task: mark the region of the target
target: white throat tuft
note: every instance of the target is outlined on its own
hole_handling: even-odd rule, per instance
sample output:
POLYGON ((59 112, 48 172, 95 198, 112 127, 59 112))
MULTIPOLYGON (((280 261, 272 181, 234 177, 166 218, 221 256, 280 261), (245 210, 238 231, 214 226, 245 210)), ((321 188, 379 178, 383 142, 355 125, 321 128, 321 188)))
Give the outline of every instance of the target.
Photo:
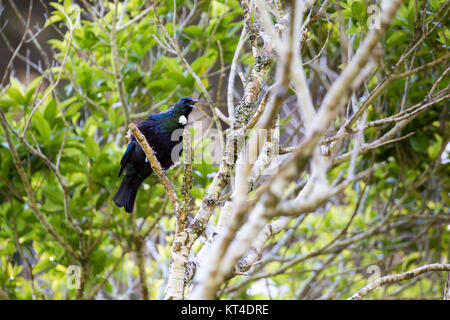
POLYGON ((188 122, 187 118, 183 115, 179 117, 179 121, 178 122, 183 125, 184 125, 188 122))

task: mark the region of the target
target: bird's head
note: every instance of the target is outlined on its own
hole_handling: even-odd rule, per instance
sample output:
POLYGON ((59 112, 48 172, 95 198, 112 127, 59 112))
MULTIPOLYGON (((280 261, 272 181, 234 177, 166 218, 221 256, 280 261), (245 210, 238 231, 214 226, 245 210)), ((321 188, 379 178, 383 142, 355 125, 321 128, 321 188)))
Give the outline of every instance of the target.
POLYGON ((179 119, 179 124, 180 122, 183 126, 187 123, 187 119, 192 110, 195 108, 195 103, 199 101, 197 100, 193 100, 192 98, 188 97, 182 97, 176 104, 174 107, 176 114, 179 119))
POLYGON ((183 97, 176 103, 175 108, 177 111, 178 115, 183 115, 187 117, 195 107, 195 103, 199 101, 197 100, 193 100, 192 98, 188 97, 183 97))

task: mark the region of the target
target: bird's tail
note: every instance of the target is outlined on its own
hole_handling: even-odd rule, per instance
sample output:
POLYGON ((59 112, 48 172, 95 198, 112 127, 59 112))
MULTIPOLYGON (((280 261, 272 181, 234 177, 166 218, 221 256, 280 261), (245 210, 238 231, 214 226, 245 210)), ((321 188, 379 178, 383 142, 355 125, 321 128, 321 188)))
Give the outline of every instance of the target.
POLYGON ((133 210, 136 197, 141 181, 137 182, 132 181, 128 181, 124 178, 113 200, 115 204, 119 207, 124 207, 126 212, 131 213, 133 210))

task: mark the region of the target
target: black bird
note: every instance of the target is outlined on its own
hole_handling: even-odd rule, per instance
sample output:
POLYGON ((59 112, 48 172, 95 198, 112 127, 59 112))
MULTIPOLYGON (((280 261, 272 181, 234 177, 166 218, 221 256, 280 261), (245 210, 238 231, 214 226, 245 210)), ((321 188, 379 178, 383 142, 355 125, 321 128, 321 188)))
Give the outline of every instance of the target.
MULTIPOLYGON (((174 106, 167 110, 158 114, 151 114, 145 119, 138 123, 137 126, 147 140, 154 152, 163 169, 167 169, 171 167, 181 153, 182 147, 173 160, 172 150, 182 142, 183 137, 182 133, 188 117, 195 106, 193 105, 199 100, 194 100, 189 97, 182 97, 174 106)), ((132 213, 136 197, 139 187, 146 178, 152 173, 152 169, 144 152, 134 136, 130 132, 128 146, 121 160, 121 167, 118 176, 120 177, 125 168, 125 175, 119 188, 113 200, 118 207, 124 207, 127 212, 132 213)))

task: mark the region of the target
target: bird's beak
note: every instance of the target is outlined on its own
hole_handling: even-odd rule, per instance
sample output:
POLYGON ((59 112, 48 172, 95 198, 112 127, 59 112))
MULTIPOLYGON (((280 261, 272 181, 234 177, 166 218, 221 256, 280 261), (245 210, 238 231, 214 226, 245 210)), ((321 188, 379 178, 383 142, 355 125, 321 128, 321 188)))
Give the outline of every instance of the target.
POLYGON ((194 108, 196 108, 194 104, 198 102, 200 100, 192 100, 189 102, 189 106, 190 105, 194 108))

